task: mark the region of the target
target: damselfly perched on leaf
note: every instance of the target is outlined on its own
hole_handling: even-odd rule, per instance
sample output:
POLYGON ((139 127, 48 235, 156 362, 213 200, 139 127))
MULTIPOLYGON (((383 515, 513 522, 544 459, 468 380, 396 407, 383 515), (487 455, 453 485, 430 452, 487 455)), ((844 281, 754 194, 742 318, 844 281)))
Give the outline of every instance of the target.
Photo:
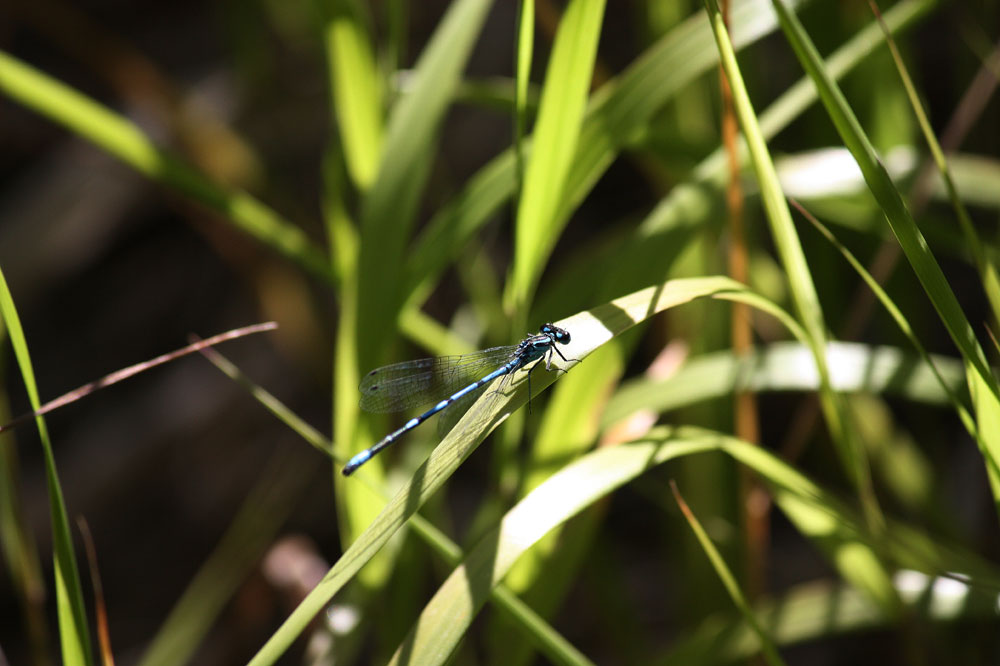
POLYGON ((399 411, 438 401, 432 408, 408 421, 401 427, 390 433, 377 443, 354 456, 343 468, 343 475, 349 475, 379 452, 431 417, 461 401, 464 405, 478 391, 499 377, 509 377, 518 370, 534 363, 528 371, 530 401, 530 374, 541 364, 549 371, 554 353, 564 361, 569 361, 556 346, 569 344, 571 337, 568 331, 547 323, 542 326, 538 334, 528 336, 517 345, 496 347, 464 355, 429 358, 398 363, 378 368, 366 374, 359 387, 362 394, 360 405, 366 411, 379 413, 399 411))

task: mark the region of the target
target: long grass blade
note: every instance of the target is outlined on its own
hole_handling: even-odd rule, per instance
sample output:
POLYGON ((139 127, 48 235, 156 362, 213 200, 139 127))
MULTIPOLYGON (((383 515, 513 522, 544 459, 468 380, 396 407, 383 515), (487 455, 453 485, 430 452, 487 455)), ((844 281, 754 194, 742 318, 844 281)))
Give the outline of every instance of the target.
POLYGON ((532 139, 532 150, 526 169, 524 186, 518 208, 515 241, 514 263, 505 300, 509 312, 524 311, 523 304, 527 302, 562 227, 556 214, 563 199, 569 173, 577 148, 589 91, 605 5, 604 0, 571 0, 562 18, 553 46, 542 91, 538 115, 532 139))
POLYGON ((671 480, 670 486, 676 501, 688 523, 734 603, 759 641, 762 654, 768 664, 776 665, 785 663, 778 653, 773 640, 758 620, 754 611, 740 589, 735 577, 696 516, 684 500, 675 481, 671 480))
MULTIPOLYGON (((66 506, 58 476, 52 445, 43 416, 37 416, 36 422, 41 442, 45 468, 54 551, 54 575, 63 664, 73 666, 93 663, 88 625, 79 571, 74 553, 66 506)), ((0 312, 9 335, 31 405, 37 411, 40 407, 37 387, 25 336, 5 277, 0 270, 0 312)))
POLYGON ((376 65, 370 30, 357 0, 325 0, 322 4, 328 8, 329 15, 324 26, 324 38, 333 104, 335 110, 346 163, 353 182, 362 192, 371 185, 376 176, 382 141, 382 116, 381 83, 376 65))
POLYGON ((528 94, 533 56, 535 7, 534 0, 519 0, 517 26, 518 37, 515 64, 514 127, 514 143, 515 167, 518 199, 523 188, 524 170, 525 159, 523 145, 527 130, 528 94))

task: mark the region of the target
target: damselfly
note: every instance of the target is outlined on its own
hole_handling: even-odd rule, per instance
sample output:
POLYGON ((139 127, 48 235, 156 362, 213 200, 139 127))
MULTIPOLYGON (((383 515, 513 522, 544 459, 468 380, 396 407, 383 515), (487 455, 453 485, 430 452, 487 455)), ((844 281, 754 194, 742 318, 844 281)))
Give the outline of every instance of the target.
POLYGON ((549 371, 554 353, 564 361, 570 361, 558 349, 557 344, 568 344, 571 338, 568 331, 547 323, 542 326, 538 334, 528 336, 517 345, 496 347, 465 355, 430 358, 404 362, 386 366, 370 371, 364 378, 359 387, 362 394, 360 405, 366 411, 379 413, 399 411, 438 401, 432 408, 415 417, 371 447, 355 455, 343 468, 343 475, 349 475, 379 452, 431 417, 465 398, 471 398, 477 391, 499 377, 508 377, 518 370, 534 362, 528 373, 529 401, 530 397, 530 373, 543 364, 549 371))

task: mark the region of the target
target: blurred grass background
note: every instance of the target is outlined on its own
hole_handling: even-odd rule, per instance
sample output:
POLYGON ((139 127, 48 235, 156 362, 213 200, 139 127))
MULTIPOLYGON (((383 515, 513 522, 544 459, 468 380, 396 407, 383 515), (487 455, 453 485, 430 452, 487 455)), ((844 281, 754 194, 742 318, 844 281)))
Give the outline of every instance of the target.
MULTIPOLYGON (((95 541, 113 653, 122 664, 228 663, 381 663, 412 651, 418 664, 453 656, 456 663, 729 663, 772 643, 787 663, 996 663, 997 494, 989 479, 996 381, 970 380, 978 353, 948 337, 963 324, 924 280, 932 264, 900 255, 892 193, 902 195, 991 364, 996 360, 994 263, 1000 195, 997 5, 908 0, 882 6, 974 230, 969 233, 934 168, 914 110, 867 2, 796 2, 793 7, 896 185, 881 190, 854 167, 835 99, 823 107, 804 81, 803 57, 767 2, 733 2, 731 21, 740 70, 780 180, 767 177, 766 158, 741 152, 749 287, 791 312, 812 337, 796 347, 777 320, 744 309, 757 348, 746 362, 734 355, 729 305, 705 300, 670 311, 604 345, 581 324, 570 329, 588 360, 511 417, 468 462, 374 558, 342 556, 351 543, 366 545, 387 496, 407 481, 438 438, 427 425, 346 482, 323 452, 344 458, 381 437, 396 421, 357 414, 357 377, 381 363, 515 342, 527 332, 664 280, 726 274, 732 240, 717 47, 704 5, 684 2, 490 2, 112 3, 15 0, 3 9, 0 54, 0 265, 20 318, 42 400, 201 336, 273 319, 280 329, 220 349, 249 378, 291 409, 278 420, 201 357, 180 360, 45 417, 70 527, 63 530, 47 469, 46 436, 26 427, 2 437, 0 648, 10 664, 97 661, 95 601, 88 575, 57 604, 52 559, 86 573, 75 517, 86 517, 95 541), (457 578, 475 588, 512 542, 496 525, 512 506, 561 470, 571 483, 559 499, 583 512, 520 559, 482 612, 457 610, 410 630, 464 551, 474 553, 457 578), (948 393, 837 249, 799 215, 784 229, 760 205, 778 189, 804 203, 876 277, 941 371, 948 393), (745 621, 673 500, 672 478, 757 613, 758 623, 745 621), (334 562, 357 567, 345 586, 305 598, 334 562), (824 336, 844 342, 827 355, 829 378, 815 372, 807 347, 824 336), (734 392, 754 392, 759 436, 734 414, 734 392), (634 458, 651 442, 689 446, 659 450, 657 467, 640 476, 634 458), (754 439, 797 472, 711 433, 754 439), (971 411, 979 428, 981 453, 950 399, 971 411), (706 430, 647 430, 657 420, 706 430), (73 537, 78 565, 59 546, 73 537), (593 468, 620 475, 602 486, 593 468)), ((4 410, 13 416, 32 409, 13 355, 4 353, 4 410)), ((445 583, 438 593, 456 603, 481 596, 445 583)))

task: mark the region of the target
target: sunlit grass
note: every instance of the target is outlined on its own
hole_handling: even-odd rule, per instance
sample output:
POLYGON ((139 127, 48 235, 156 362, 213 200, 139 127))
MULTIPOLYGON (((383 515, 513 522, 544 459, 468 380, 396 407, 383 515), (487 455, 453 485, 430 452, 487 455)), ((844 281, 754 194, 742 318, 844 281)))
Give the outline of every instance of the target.
MULTIPOLYGON (((951 626, 989 615, 1000 573, 978 541, 948 530, 949 501, 931 501, 947 481, 931 460, 948 454, 885 401, 932 410, 957 433, 953 446, 978 446, 995 507, 1000 504, 1000 392, 972 312, 996 312, 993 234, 975 230, 975 206, 999 209, 996 156, 975 153, 947 162, 924 115, 906 61, 895 52, 896 78, 865 64, 886 38, 874 18, 849 28, 815 19, 841 10, 805 2, 735 1, 727 27, 714 0, 678 21, 650 2, 633 20, 649 34, 617 71, 603 60, 612 7, 601 0, 571 0, 563 5, 526 1, 510 49, 510 80, 472 81, 465 75, 493 24, 488 0, 454 0, 400 73, 402 3, 373 18, 360 0, 329 0, 311 19, 326 59, 330 129, 319 178, 327 248, 258 198, 223 186, 144 134, 137 124, 10 54, 0 53, 0 92, 107 152, 157 184, 205 207, 319 284, 333 303, 330 424, 311 425, 221 360, 215 361, 313 449, 316 465, 308 471, 276 457, 148 647, 144 664, 189 662, 246 575, 295 511, 295 479, 322 475, 331 489, 325 515, 339 530, 343 551, 321 581, 269 635, 259 635, 253 664, 272 664, 312 635, 329 634, 338 660, 365 663, 372 653, 395 663, 443 663, 479 652, 495 663, 527 664, 538 649, 553 663, 591 663, 613 652, 621 663, 718 663, 760 654, 779 664, 785 646, 880 627, 887 647, 912 637, 914 621, 951 626), (550 320, 573 335, 555 372, 538 371, 501 396, 478 402, 427 456, 418 452, 434 428, 425 427, 345 480, 338 473, 344 461, 391 429, 391 419, 359 413, 357 384, 368 369, 401 359, 400 337, 429 354, 457 353, 516 340, 550 320), (768 588, 764 598, 746 597, 740 580, 750 547, 769 554, 770 536, 741 534, 734 468, 754 471, 798 546, 828 567, 814 584, 768 588), (909 208, 903 183, 916 169, 886 169, 865 107, 843 92, 839 81, 851 72, 864 88, 905 98, 924 133, 900 148, 918 157, 928 144, 946 181, 936 194, 951 205, 923 218, 909 208), (715 126, 690 110, 716 107, 720 72, 729 79, 741 132, 751 265, 749 286, 724 277, 726 159, 715 126), (622 495, 632 508, 640 495, 644 543, 665 542, 671 559, 658 565, 677 587, 650 580, 670 608, 670 631, 651 630, 627 586, 629 562, 618 561, 615 503, 622 495), (449 174, 437 161, 456 100, 510 119, 511 144, 473 173, 449 174), (764 441, 746 442, 732 435, 730 397, 737 391, 816 396, 821 419, 763 407, 764 441), (455 531, 441 496, 455 473, 494 429, 498 437, 474 505, 462 509, 467 531, 455 531), (837 340, 857 282, 873 290, 893 327, 863 340, 837 340), (881 285, 858 257, 884 240, 896 244, 917 279, 881 285), (729 302, 746 303, 760 346, 743 358, 719 343, 729 302), (421 599, 405 633, 390 637, 379 612, 395 598, 421 599), (832 185, 805 160, 832 146, 847 175, 832 185), (647 202, 600 191, 623 172, 654 194, 647 202), (340 633, 321 621, 332 602, 351 606, 358 623, 340 633), (798 186, 807 192, 803 207, 842 261, 788 207, 787 195, 798 186), (945 580, 975 601, 953 609, 920 601, 940 591, 945 580), (675 477, 701 548, 693 548, 665 484, 675 477), (950 338, 943 343, 915 324, 914 308, 933 309, 950 338), (976 290, 959 290, 942 254, 965 262, 978 279, 976 290), (405 562, 410 531, 433 553, 434 564, 405 562), (592 623, 559 611, 579 597, 598 610, 592 623), (595 220, 591 199, 615 203, 595 220), (842 45, 824 57, 813 42, 842 45), (476 622, 489 604, 504 611, 476 622), (712 461, 695 476, 688 464, 712 461), (510 223, 487 226, 502 211, 510 223)), ((52 445, 39 419, 54 535, 58 630, 64 663, 93 663, 87 609, 52 445)), ((32 405, 39 406, 27 345, 6 283, 0 307, 32 405)), ((909 27, 936 11, 933 0, 902 0, 884 11, 885 28, 904 49, 909 27)), ((3 529, 6 552, 32 553, 19 530, 3 529)), ((959 632, 942 631, 937 647, 962 639, 959 632)), ((12 576, 26 586, 31 566, 12 576)))

